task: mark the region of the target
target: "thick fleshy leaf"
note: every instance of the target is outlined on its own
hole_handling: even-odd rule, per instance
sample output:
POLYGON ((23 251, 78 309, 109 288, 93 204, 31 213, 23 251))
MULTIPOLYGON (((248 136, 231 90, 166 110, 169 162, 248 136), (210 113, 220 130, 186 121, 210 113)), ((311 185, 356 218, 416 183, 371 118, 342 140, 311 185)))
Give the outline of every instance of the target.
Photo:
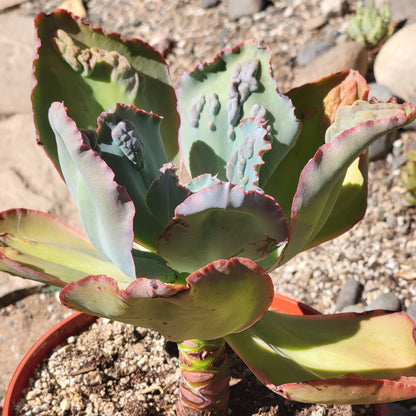
POLYGON ((136 39, 128 40, 115 33, 107 34, 101 29, 95 29, 62 9, 48 15, 39 14, 35 22, 38 45, 37 55, 34 62, 34 73, 36 84, 32 95, 36 126, 38 131, 39 138, 54 162, 59 167, 54 136, 47 119, 47 111, 53 101, 64 101, 70 115, 81 129, 96 129, 96 120, 100 113, 114 107, 117 102, 132 104, 146 111, 152 111, 162 116, 166 120, 162 127, 162 135, 168 159, 172 159, 178 151, 177 136, 179 118, 176 109, 176 100, 174 91, 170 84, 170 80, 166 63, 161 55, 146 43, 136 39))
POLYGON ((162 169, 162 175, 152 183, 146 194, 146 203, 149 209, 162 227, 164 227, 170 222, 174 215, 175 208, 187 198, 192 192, 179 184, 179 179, 176 174, 177 168, 173 165, 165 165, 162 169))
POLYGON ((347 170, 357 157, 367 149, 369 145, 379 137, 408 123, 416 116, 416 106, 409 104, 383 103, 370 103, 363 101, 357 101, 350 106, 341 106, 337 111, 335 121, 328 130, 326 136, 327 143, 319 148, 312 160, 307 163, 301 174, 292 206, 290 238, 283 254, 283 261, 287 261, 298 253, 307 248, 315 238, 328 220, 339 196, 347 170))
POLYGON ((265 152, 271 149, 271 143, 265 139, 268 131, 264 128, 264 124, 257 119, 244 119, 241 123, 238 129, 235 130, 235 136, 230 157, 226 165, 226 176, 229 181, 240 186, 246 192, 253 189, 258 189, 257 185, 259 180, 258 173, 264 163, 262 157, 265 152))
POLYGON ((146 201, 146 195, 153 182, 160 179, 160 169, 167 163, 167 159, 160 134, 161 118, 151 113, 147 113, 132 106, 117 104, 114 110, 101 114, 98 120, 98 129, 96 138, 101 158, 105 161, 115 174, 115 181, 126 189, 135 206, 135 215, 133 224, 136 241, 152 250, 156 249, 156 240, 169 220, 157 218, 158 212, 152 212, 146 201))
POLYGON ((416 347, 413 335, 414 323, 405 313, 386 314, 382 311, 374 311, 362 314, 350 314, 298 316, 282 314, 269 311, 254 325, 241 333, 228 335, 226 340, 262 382, 275 391, 297 401, 331 403, 370 403, 399 400, 415 394, 415 388, 406 391, 405 383, 402 392, 398 383, 394 387, 390 381, 399 376, 404 383, 407 378, 411 385, 416 375, 416 347), (343 378, 347 378, 343 386, 342 382, 343 378), (328 387, 320 389, 320 385, 328 387))
POLYGON ((178 85, 179 108, 182 120, 179 136, 181 153, 186 167, 192 177, 205 173, 216 175, 222 180, 226 180, 226 165, 235 149, 236 130, 242 119, 250 117, 267 120, 270 127, 272 148, 265 156, 268 162, 260 168, 260 185, 271 174, 275 167, 284 157, 295 141, 299 128, 290 100, 277 92, 276 84, 271 74, 269 49, 251 43, 247 43, 222 52, 211 62, 199 66, 192 72, 183 76, 178 85))
POLYGON ((55 135, 59 160, 64 178, 78 209, 84 230, 92 244, 121 270, 131 278, 135 278, 135 269, 131 252, 133 244, 133 219, 135 211, 134 205, 125 189, 115 182, 113 172, 97 153, 84 143, 84 138, 73 120, 67 116, 64 105, 60 103, 53 103, 49 111, 50 123, 55 135))
POLYGON ((135 249, 134 248, 132 253, 136 268, 137 277, 144 277, 148 279, 157 279, 164 283, 175 284, 183 284, 188 274, 180 274, 168 267, 165 260, 156 254, 152 252, 135 249))
POLYGON ((220 260, 212 263, 187 277, 185 285, 168 285, 157 280, 145 279, 138 279, 128 286, 126 290, 119 290, 115 281, 105 276, 90 276, 78 282, 71 283, 61 291, 61 300, 67 306, 93 315, 102 316, 139 326, 156 329, 171 341, 181 341, 194 338, 211 339, 222 337, 227 334, 240 331, 250 326, 262 316, 271 304, 273 297, 273 284, 266 272, 250 260, 242 258, 234 258, 229 260, 220 260))
POLYGON ((175 217, 163 232, 158 241, 158 252, 174 270, 192 272, 215 260, 236 257, 246 257, 256 261, 267 257, 272 247, 283 244, 287 238, 287 223, 279 206, 272 198, 260 192, 255 191, 243 192, 241 188, 228 182, 222 182, 192 195, 176 208, 175 217))
POLYGON ((362 219, 366 209, 367 203, 368 156, 365 152, 351 164, 347 171, 334 206, 329 217, 319 232, 308 245, 306 248, 310 248, 336 237, 341 234, 362 219))
POLYGON ((191 151, 191 170, 197 178, 207 178, 206 172, 218 172, 213 176, 209 174, 211 178, 224 177, 229 181, 239 186, 245 191, 253 189, 258 189, 257 185, 259 180, 258 172, 264 163, 262 158, 264 153, 271 149, 271 145, 264 121, 252 118, 250 119, 244 119, 234 131, 234 137, 231 143, 228 144, 230 153, 225 165, 225 172, 219 173, 218 169, 223 170, 224 166, 217 168, 217 162, 214 163, 212 157, 216 160, 220 160, 212 151, 208 145, 202 141, 195 141, 192 146, 191 151))
POLYGON ((368 87, 364 78, 356 71, 347 70, 322 79, 322 80, 295 88, 287 93, 294 105, 296 117, 302 121, 302 128, 295 145, 280 163, 269 180, 265 183, 263 188, 267 194, 271 195, 278 201, 286 216, 290 217, 292 202, 296 192, 301 171, 307 163, 315 154, 319 147, 325 144, 325 133, 330 124, 334 121, 335 112, 339 105, 348 105, 359 99, 365 99, 368 94, 368 87))
POLYGON ((290 383, 279 386, 276 392, 289 399, 301 402, 313 403, 356 404, 365 404, 384 403, 400 401, 414 398, 416 394, 416 377, 396 377, 393 379, 364 379, 357 377, 346 377, 341 379, 337 378, 333 379, 319 380, 302 383, 290 383))
POLYGON ((36 211, 20 209, 7 211, 0 214, 0 270, 22 277, 62 287, 67 283, 81 279, 91 274, 100 274, 105 273, 112 276, 121 287, 126 287, 132 280, 118 269, 92 246, 85 236, 50 215, 36 211))
POLYGON ((209 174, 205 174, 196 177, 191 180, 190 182, 185 185, 192 193, 196 193, 202 190, 202 189, 210 187, 221 182, 216 176, 213 176, 209 174))

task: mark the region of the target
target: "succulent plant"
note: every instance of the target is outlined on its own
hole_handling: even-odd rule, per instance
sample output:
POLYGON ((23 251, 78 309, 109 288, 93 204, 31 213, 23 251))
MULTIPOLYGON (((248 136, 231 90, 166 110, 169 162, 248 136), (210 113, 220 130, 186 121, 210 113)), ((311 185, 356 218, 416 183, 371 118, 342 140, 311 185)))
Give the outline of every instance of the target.
POLYGON ((409 194, 408 201, 412 206, 416 206, 416 150, 410 150, 406 155, 408 159, 407 163, 402 167, 401 174, 401 181, 403 185, 409 194))
POLYGON ((357 6, 357 10, 355 15, 351 17, 348 29, 349 37, 369 49, 372 49, 376 47, 389 36, 391 29, 391 22, 390 7, 388 3, 386 3, 379 9, 376 8, 374 0, 372 0, 368 6, 364 6, 362 2, 357 6))
POLYGON ((365 212, 368 158, 365 151, 376 138, 415 119, 416 107, 410 104, 367 102, 368 86, 356 71, 345 71, 280 94, 271 75, 269 49, 249 42, 227 50, 180 78, 176 92, 171 85, 166 64, 162 57, 146 43, 95 29, 61 10, 48 15, 40 14, 36 20, 38 47, 34 67, 36 83, 32 96, 37 136, 64 179, 76 203, 86 236, 47 214, 19 208, 0 213, 0 270, 61 287, 60 298, 64 305, 84 312, 158 330, 168 339, 179 343, 182 372, 177 415, 223 415, 227 410, 229 373, 223 345, 226 341, 268 387, 288 398, 305 402, 350 403, 373 403, 416 397, 416 350, 412 321, 406 314, 377 311, 368 313, 296 317, 269 310, 275 291, 269 273, 303 251, 343 233, 359 220, 365 212))

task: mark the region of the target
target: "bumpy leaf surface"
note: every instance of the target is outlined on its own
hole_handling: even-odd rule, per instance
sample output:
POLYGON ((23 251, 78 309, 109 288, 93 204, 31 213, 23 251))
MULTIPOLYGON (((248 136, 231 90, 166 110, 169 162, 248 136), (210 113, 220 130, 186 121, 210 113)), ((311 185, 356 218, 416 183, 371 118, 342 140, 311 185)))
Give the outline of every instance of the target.
POLYGON ((34 74, 36 82, 32 97, 35 116, 35 122, 39 137, 53 161, 59 167, 54 136, 47 119, 47 112, 52 102, 63 101, 68 108, 70 117, 74 119, 80 128, 95 130, 97 117, 104 111, 114 107, 116 103, 132 104, 146 111, 152 111, 162 116, 165 121, 162 126, 162 135, 167 155, 170 161, 178 152, 177 135, 179 119, 176 109, 176 99, 174 91, 170 84, 170 80, 166 63, 160 54, 141 40, 128 40, 115 33, 107 34, 101 29, 95 29, 62 9, 48 15, 40 13, 35 22, 38 45, 37 56, 34 63, 34 74))
POLYGON ((188 276, 185 285, 168 285, 157 280, 145 279, 138 279, 128 286, 126 290, 120 290, 115 281, 105 276, 90 276, 80 281, 69 284, 61 292, 61 300, 65 305, 87 313, 157 330, 172 341, 181 341, 194 338, 207 339, 215 339, 230 333, 240 331, 250 326, 262 316, 270 305, 273 298, 273 285, 269 276, 253 262, 247 259, 233 258, 234 259, 216 261, 188 276))
POLYGON ((134 228, 135 240, 152 250, 156 250, 156 240, 172 217, 174 208, 187 197, 188 191, 179 186, 173 167, 165 173, 161 173, 161 169, 166 171, 167 159, 160 134, 160 127, 161 119, 156 115, 139 110, 132 106, 126 106, 118 104, 113 111, 101 114, 98 121, 97 145, 100 150, 100 156, 109 166, 115 174, 115 181, 126 189, 135 206, 134 228), (169 175, 171 180, 167 181, 169 175), (168 212, 164 212, 166 207, 168 212))
POLYGON ((226 166, 235 148, 236 131, 242 119, 250 117, 267 120, 270 127, 272 149, 265 154, 266 164, 260 168, 260 186, 266 180, 293 145, 299 129, 299 124, 294 115, 294 110, 289 99, 276 91, 277 87, 271 75, 269 50, 251 43, 247 43, 232 49, 228 49, 219 54, 212 62, 199 66, 192 72, 183 76, 178 85, 179 108, 182 120, 179 136, 181 152, 185 165, 192 177, 205 173, 216 175, 222 180, 227 180, 226 166), (201 172, 201 162, 203 167, 201 172))

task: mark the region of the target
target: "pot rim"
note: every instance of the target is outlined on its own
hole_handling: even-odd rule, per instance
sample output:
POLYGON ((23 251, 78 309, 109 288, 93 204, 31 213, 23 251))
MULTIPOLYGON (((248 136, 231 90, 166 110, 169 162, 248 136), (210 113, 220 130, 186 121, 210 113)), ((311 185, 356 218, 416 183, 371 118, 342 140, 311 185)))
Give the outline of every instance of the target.
POLYGON ((51 350, 61 343, 67 338, 72 335, 76 335, 96 320, 96 317, 80 312, 75 312, 55 325, 37 340, 24 356, 13 374, 4 398, 4 404, 2 416, 14 416, 15 406, 20 399, 23 391, 27 386, 28 382, 32 375, 35 369, 51 350))

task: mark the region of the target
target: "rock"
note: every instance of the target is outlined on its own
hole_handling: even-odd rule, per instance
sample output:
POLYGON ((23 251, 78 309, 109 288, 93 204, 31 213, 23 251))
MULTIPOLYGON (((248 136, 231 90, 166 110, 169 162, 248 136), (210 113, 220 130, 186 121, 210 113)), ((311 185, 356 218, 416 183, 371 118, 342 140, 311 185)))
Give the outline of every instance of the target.
MULTIPOLYGON (((406 21, 407 23, 416 22, 416 2, 413 0, 375 0, 376 7, 381 8, 383 4, 388 3, 390 6, 391 15, 391 19, 396 22, 406 21)), ((371 0, 366 0, 365 4, 366 3, 370 3, 371 0)))
POLYGON ((321 13, 325 16, 329 17, 336 16, 340 16, 344 15, 347 11, 348 9, 348 5, 347 1, 343 0, 321 0, 320 5, 321 13))
POLYGON ((415 75, 416 65, 416 42, 413 40, 416 39, 416 23, 415 23, 400 30, 384 43, 375 60, 374 69, 374 73, 377 83, 383 84, 390 89, 395 96, 402 98, 407 101, 416 101, 416 79, 415 75))
POLYGON ((391 98, 393 97, 393 93, 391 92, 389 88, 384 85, 376 83, 373 82, 368 84, 370 88, 368 98, 376 98, 377 100, 386 102, 387 101, 391 98))
POLYGON ((390 133, 381 137, 371 144, 369 148, 369 160, 373 161, 375 160, 384 159, 390 152, 392 148, 393 143, 397 137, 397 131, 390 133))
POLYGON ((0 307, 3 307, 15 302, 26 295, 40 291, 40 289, 44 284, 15 276, 11 276, 3 272, 0 272, 0 307))
POLYGON ((355 305, 359 300, 361 296, 363 289, 363 285, 359 282, 353 279, 347 279, 344 283, 344 285, 338 298, 336 304, 336 309, 340 311, 341 310, 348 306, 355 305))
POLYGON ((201 6, 203 9, 207 9, 215 7, 220 3, 220 0, 203 0, 202 4, 201 2, 201 6))
POLYGON ((83 4, 83 0, 65 0, 65 1, 61 3, 58 7, 58 8, 63 9, 69 11, 77 16, 81 18, 85 18, 87 17, 87 13, 83 4))
POLYGON ((384 293, 379 296, 370 303, 366 308, 367 311, 379 309, 393 311, 401 311, 401 302, 394 293, 388 292, 389 293, 384 293))
POLYGON ((414 322, 416 323, 416 302, 412 302, 409 306, 406 311, 407 313, 414 322))
POLYGON ((249 16, 254 14, 260 11, 264 8, 264 0, 227 0, 227 7, 228 15, 230 19, 237 19, 243 16, 249 16))
POLYGON ((31 71, 33 56, 34 41, 33 28, 33 20, 28 17, 22 16, 12 13, 9 13, 0 15, 0 77, 1 87, 0 114, 7 115, 14 113, 18 113, 31 112, 30 92, 32 75, 31 71))
POLYGON ((323 15, 318 15, 320 16, 313 17, 307 20, 304 25, 304 29, 308 31, 310 31, 318 29, 322 27, 328 22, 328 18, 327 17, 323 15))
POLYGON ((306 66, 318 57, 336 45, 335 41, 325 41, 313 40, 304 47, 299 53, 296 60, 298 65, 302 66, 306 66))
POLYGON ((350 68, 358 70, 364 77, 366 75, 368 67, 368 61, 367 52, 364 47, 354 42, 348 42, 335 46, 317 58, 305 67, 297 69, 295 73, 294 86, 298 86, 308 82, 316 81, 335 72, 350 68))
POLYGON ((360 313, 364 312, 365 309, 363 305, 359 304, 353 304, 355 305, 350 305, 346 306, 339 311, 342 313, 360 313))
POLYGON ((393 172, 396 170, 401 169, 401 167, 405 165, 408 161, 406 154, 402 154, 402 155, 393 158, 393 160, 391 164, 391 171, 393 172))
POLYGON ((18 6, 26 1, 24 0, 0 0, 0 11, 1 11, 18 6))
MULTIPOLYGON (((393 143, 398 137, 398 131, 393 132, 388 134, 381 137, 371 144, 369 148, 369 159, 372 161, 385 158, 387 154, 391 151, 393 143)), ((377 100, 387 102, 393 95, 389 88, 383 85, 375 83, 369 83, 370 91, 368 97, 371 98, 376 98, 377 100)))

